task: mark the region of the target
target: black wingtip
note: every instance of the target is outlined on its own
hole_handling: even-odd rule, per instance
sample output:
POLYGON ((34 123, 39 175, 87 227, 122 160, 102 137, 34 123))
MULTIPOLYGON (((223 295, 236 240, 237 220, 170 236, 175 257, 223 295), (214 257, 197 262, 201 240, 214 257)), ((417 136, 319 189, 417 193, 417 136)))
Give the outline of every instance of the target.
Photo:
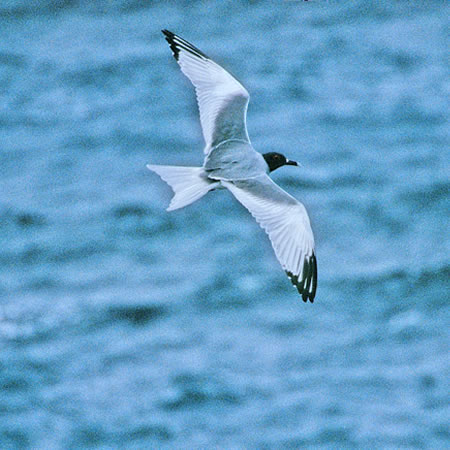
POLYGON ((313 268, 312 279, 312 286, 310 298, 311 304, 314 300, 314 298, 316 294, 317 286, 318 275, 317 274, 317 260, 315 255, 313 252, 311 259, 313 268))
POLYGON ((162 29, 164 30, 161 30, 164 35, 167 42, 168 42, 171 49, 176 60, 178 61, 179 53, 179 49, 173 39, 177 36, 176 35, 170 31, 166 29, 162 29))
POLYGON ((167 40, 172 40, 176 35, 172 32, 166 29, 164 29, 160 31, 165 35, 165 36, 167 40))
POLYGON ((199 58, 206 59, 210 58, 204 53, 192 44, 170 31, 166 29, 163 29, 162 32, 165 36, 166 39, 169 44, 175 58, 178 62, 180 51, 182 50, 191 54, 199 58))
POLYGON ((314 253, 309 257, 305 259, 300 281, 298 276, 289 271, 285 271, 292 283, 297 289, 302 298, 305 303, 309 300, 313 304, 315 296, 317 287, 317 261, 314 253))

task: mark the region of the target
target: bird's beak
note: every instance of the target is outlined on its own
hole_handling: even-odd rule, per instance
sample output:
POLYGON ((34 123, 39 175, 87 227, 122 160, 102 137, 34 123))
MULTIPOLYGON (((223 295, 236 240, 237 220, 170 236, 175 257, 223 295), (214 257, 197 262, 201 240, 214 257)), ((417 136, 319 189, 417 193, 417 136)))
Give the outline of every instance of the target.
POLYGON ((287 159, 286 161, 286 165, 300 166, 299 165, 296 161, 294 161, 287 159))

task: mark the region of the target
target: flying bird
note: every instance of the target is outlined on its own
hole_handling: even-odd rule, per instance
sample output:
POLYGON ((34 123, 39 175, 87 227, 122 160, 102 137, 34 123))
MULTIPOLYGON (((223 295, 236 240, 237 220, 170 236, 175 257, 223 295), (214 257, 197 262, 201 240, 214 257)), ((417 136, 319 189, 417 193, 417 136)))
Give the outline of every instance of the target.
POLYGON ((278 260, 292 283, 301 295, 304 302, 314 302, 317 285, 317 263, 315 253, 314 239, 308 215, 304 205, 282 189, 267 175, 282 166, 298 166, 297 162, 287 159, 284 155, 274 152, 262 154, 256 151, 251 145, 246 126, 246 116, 249 99, 248 91, 228 72, 193 45, 168 30, 162 30, 175 58, 184 74, 194 85, 198 103, 202 131, 206 144, 204 148, 205 159, 202 167, 189 167, 154 165, 147 165, 148 169, 158 174, 174 190, 174 195, 167 210, 171 211, 187 206, 214 189, 225 188, 248 210, 268 235, 278 260))

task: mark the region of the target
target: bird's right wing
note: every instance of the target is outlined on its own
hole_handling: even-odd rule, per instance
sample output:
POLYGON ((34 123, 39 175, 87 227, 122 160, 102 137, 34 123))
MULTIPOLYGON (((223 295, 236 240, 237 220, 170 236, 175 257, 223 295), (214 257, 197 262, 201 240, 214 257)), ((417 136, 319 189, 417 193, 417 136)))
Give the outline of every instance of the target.
POLYGON ((249 142, 246 124, 246 115, 249 98, 248 92, 236 79, 202 52, 191 44, 168 30, 162 30, 182 71, 190 80, 195 88, 199 108, 201 124, 204 138, 206 143, 205 154, 212 148, 221 142, 230 139, 237 139, 249 142))
POLYGON ((309 299, 313 303, 317 285, 317 264, 314 249, 314 239, 308 215, 304 206, 273 182, 269 176, 264 175, 259 177, 240 181, 222 181, 223 185, 231 191, 238 201, 244 205, 269 236, 277 258, 293 284, 298 290, 305 302, 309 299))

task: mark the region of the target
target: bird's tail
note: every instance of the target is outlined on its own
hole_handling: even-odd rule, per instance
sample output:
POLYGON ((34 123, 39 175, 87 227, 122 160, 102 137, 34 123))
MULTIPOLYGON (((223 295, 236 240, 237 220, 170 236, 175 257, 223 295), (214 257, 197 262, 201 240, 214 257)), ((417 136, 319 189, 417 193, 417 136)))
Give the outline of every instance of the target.
POLYGON ((203 196, 218 185, 218 182, 208 179, 202 167, 188 167, 174 166, 152 165, 147 165, 148 169, 158 174, 164 181, 170 185, 175 194, 171 201, 167 211, 172 211, 183 207, 189 205, 203 196))

